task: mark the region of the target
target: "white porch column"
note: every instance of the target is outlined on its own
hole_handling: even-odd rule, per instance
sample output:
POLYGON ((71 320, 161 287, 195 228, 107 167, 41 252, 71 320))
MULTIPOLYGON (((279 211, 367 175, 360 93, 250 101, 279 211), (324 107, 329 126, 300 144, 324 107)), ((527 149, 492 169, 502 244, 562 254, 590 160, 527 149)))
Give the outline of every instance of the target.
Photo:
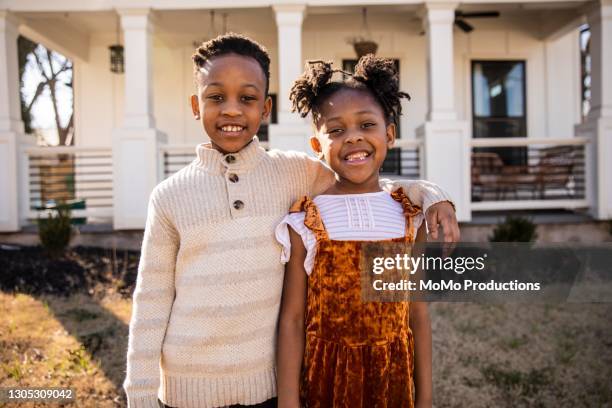
POLYGON ((591 215, 598 219, 612 219, 612 166, 612 40, 612 0, 599 0, 588 11, 587 20, 591 30, 591 42, 590 46, 591 60, 591 108, 585 123, 576 126, 576 135, 590 137, 591 142, 588 148, 586 160, 587 170, 587 190, 591 215))
POLYGON ((307 122, 291 111, 291 105, 289 99, 289 95, 293 82, 303 70, 302 47, 302 26, 305 10, 305 5, 274 5, 274 9, 278 33, 278 52, 279 90, 277 99, 278 107, 278 124, 271 125, 269 131, 270 147, 287 150, 311 151, 308 142, 311 131, 307 122))
POLYGON ((114 229, 143 229, 146 221, 148 197, 160 178, 161 174, 158 145, 165 142, 165 135, 156 129, 153 113, 153 48, 152 44, 153 26, 151 10, 147 9, 119 10, 124 35, 125 77, 124 91, 125 97, 123 126, 115 131, 113 137, 114 229))
POLYGON ((18 34, 18 20, 6 10, 0 10, 0 231, 18 231, 20 226, 19 213, 19 205, 26 205, 19 202, 20 195, 18 183, 19 177, 19 143, 23 135, 24 127, 21 118, 19 84, 17 40, 18 34))
POLYGON ((424 178, 439 185, 451 194, 457 208, 457 217, 459 221, 467 221, 471 219, 469 130, 467 121, 458 121, 454 100, 454 70, 453 27, 455 3, 426 3, 422 12, 423 24, 427 35, 428 51, 427 67, 429 92, 427 122, 417 129, 417 136, 424 138, 424 178))

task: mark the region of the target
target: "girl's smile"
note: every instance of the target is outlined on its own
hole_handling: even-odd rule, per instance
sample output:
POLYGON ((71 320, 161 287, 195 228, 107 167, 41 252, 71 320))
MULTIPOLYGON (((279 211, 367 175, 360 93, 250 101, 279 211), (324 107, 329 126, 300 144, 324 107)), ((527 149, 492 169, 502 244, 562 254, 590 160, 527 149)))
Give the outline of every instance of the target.
POLYGON ((354 165, 361 165, 367 163, 372 157, 372 152, 365 149, 358 149, 356 150, 354 149, 348 153, 344 156, 344 160, 349 164, 354 165))

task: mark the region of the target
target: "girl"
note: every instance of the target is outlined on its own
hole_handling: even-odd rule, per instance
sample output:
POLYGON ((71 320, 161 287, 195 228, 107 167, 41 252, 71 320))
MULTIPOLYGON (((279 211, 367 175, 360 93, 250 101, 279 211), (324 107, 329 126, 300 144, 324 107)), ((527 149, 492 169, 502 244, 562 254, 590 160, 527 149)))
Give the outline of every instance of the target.
POLYGON ((287 262, 279 323, 278 370, 278 407, 396 407, 431 406, 431 330, 426 304, 401 302, 389 303, 361 301, 359 261, 364 241, 386 241, 423 242, 426 238, 421 208, 412 204, 401 188, 391 194, 380 190, 379 170, 396 136, 396 124, 401 111, 400 99, 410 97, 399 90, 398 77, 392 61, 368 55, 360 59, 354 75, 344 73, 342 81, 333 81, 331 64, 316 60, 295 83, 291 95, 293 106, 302 116, 312 113, 315 136, 311 140, 312 149, 335 171, 335 183, 322 194, 313 199, 306 197, 297 202, 276 230, 277 238, 284 248, 283 261, 287 262), (413 379, 416 386, 416 397, 413 397, 413 379))

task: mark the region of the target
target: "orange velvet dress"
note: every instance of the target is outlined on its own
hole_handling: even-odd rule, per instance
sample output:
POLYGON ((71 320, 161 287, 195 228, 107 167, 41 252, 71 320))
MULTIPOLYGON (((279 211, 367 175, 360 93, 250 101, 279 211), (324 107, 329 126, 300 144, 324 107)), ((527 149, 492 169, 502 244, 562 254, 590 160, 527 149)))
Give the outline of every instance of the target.
MULTIPOLYGON (((306 338, 300 388, 302 405, 307 408, 322 407, 379 408, 414 407, 413 392, 414 344, 412 333, 408 324, 409 302, 361 302, 361 288, 360 257, 364 241, 346 241, 330 240, 315 203, 306 197, 293 206, 292 211, 305 211, 305 225, 315 234, 317 241, 317 251, 313 270, 308 279, 307 307, 305 316, 306 338)), ((412 204, 400 188, 391 196, 402 204, 406 220, 406 236, 388 241, 413 243, 416 235, 412 220, 422 209, 412 204)))

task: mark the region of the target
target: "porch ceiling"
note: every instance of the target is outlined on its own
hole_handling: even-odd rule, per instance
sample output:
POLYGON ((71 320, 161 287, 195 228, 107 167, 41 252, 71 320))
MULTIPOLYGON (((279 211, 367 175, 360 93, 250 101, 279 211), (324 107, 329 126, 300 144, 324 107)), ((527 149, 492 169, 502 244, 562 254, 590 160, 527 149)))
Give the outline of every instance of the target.
MULTIPOLYGON (((209 13, 213 9, 216 13, 216 25, 221 26, 221 15, 228 14, 228 30, 264 31, 274 20, 273 10, 269 7, 237 8, 208 8, 205 1, 201 8, 187 9, 179 8, 155 9, 156 24, 162 32, 191 33, 202 31, 203 27, 207 28, 210 20, 209 13)), ((26 21, 42 22, 46 24, 66 26, 84 34, 91 34, 108 32, 110 27, 116 27, 117 15, 114 9, 83 11, 39 11, 21 10, 17 3, 11 10, 26 21)), ((589 2, 588 0, 572 1, 509 2, 502 0, 495 2, 479 2, 465 0, 458 5, 461 11, 472 12, 492 9, 500 11, 503 15, 510 16, 518 15, 525 16, 525 13, 568 12, 578 12, 589 2)), ((307 15, 359 14, 363 6, 367 5, 369 14, 401 13, 413 13, 419 10, 422 4, 360 4, 368 1, 354 1, 352 5, 317 5, 318 1, 311 1, 312 5, 307 8, 307 15)), ((3 3, 11 3, 11 0, 0 0, 0 9, 3 3)), ((334 4, 332 0, 325 4, 334 4)), ((21 0, 23 4, 28 0, 21 0)))
MULTIPOLYGON (((35 40, 43 42, 46 37, 51 40, 46 45, 72 56, 87 59, 88 37, 99 35, 115 36, 118 19, 116 11, 109 8, 114 2, 104 2, 105 9, 86 11, 36 11, 29 0, 22 0, 12 8, 30 30, 24 30, 23 34, 33 34, 35 40), (20 3, 25 10, 20 11, 20 3)), ((500 0, 496 2, 476 2, 472 0, 466 0, 459 5, 459 9, 466 12, 497 10, 501 13, 500 19, 485 19, 473 20, 476 26, 493 28, 504 21, 510 24, 529 19, 538 31, 535 35, 543 39, 553 36, 570 26, 578 24, 583 8, 590 1, 561 1, 511 2, 500 0)), ((150 1, 151 6, 158 6, 154 12, 156 39, 170 45, 202 40, 210 35, 210 9, 205 8, 213 3, 202 1, 202 8, 178 9, 163 8, 164 2, 150 1)), ((308 2, 306 28, 312 19, 327 18, 333 22, 333 16, 354 16, 355 24, 359 27, 361 8, 366 4, 373 23, 384 21, 391 16, 396 19, 401 15, 413 22, 418 22, 417 12, 422 5, 405 0, 404 4, 371 4, 367 1, 344 2, 331 0, 324 3, 316 0, 308 2)), ((227 16, 227 31, 240 31, 248 35, 267 36, 275 43, 276 29, 274 13, 271 7, 234 7, 236 3, 226 8, 215 8, 216 18, 216 31, 221 31, 223 23, 223 15, 227 16)), ((0 8, 6 4, 12 6, 12 0, 0 0, 0 8)), ((63 0, 63 6, 70 8, 71 0, 63 0)), ((387 3, 399 3, 391 0, 387 3)), ((254 0, 251 5, 258 5, 254 0)))

